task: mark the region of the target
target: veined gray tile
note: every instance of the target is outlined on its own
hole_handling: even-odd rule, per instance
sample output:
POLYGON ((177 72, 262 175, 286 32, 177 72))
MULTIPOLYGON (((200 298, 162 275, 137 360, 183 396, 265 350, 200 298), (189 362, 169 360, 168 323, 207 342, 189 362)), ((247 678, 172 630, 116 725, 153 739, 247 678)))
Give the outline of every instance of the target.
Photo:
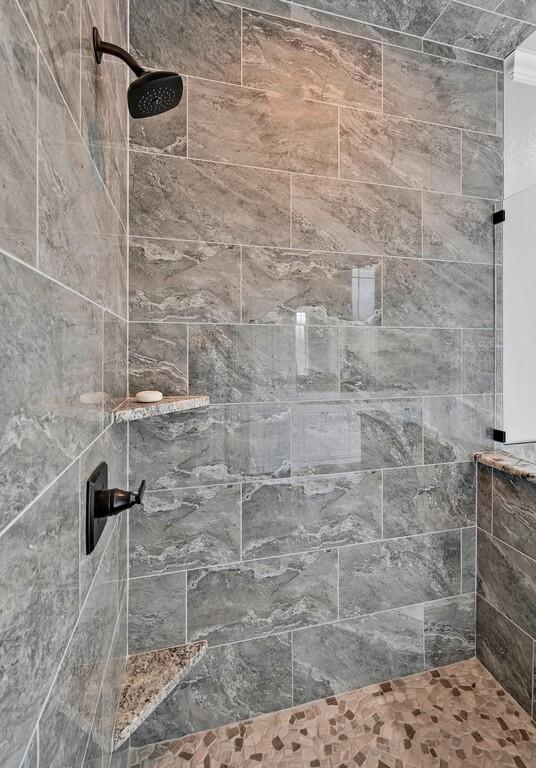
POLYGON ((188 151, 189 157, 328 176, 338 176, 338 111, 336 106, 297 98, 293 95, 266 92, 208 81, 190 79, 188 109, 188 151))
POLYGON ((422 605, 401 610, 390 611, 304 630, 293 633, 293 681, 294 705, 342 693, 357 688, 422 671, 424 665, 423 646, 423 610, 422 605))
MULTIPOLYGON (((60 88, 74 118, 78 123, 80 116, 80 4, 79 0, 66 0, 59 10, 55 0, 21 0, 20 5, 26 16, 30 26, 60 88)), ((44 72, 41 67, 40 75, 44 72)))
POLYGON ((489 393, 494 392, 495 384, 495 332, 491 330, 485 330, 465 329, 463 333, 463 391, 468 394, 489 393))
POLYGON ((476 527, 463 529, 461 533, 462 537, 462 593, 474 593, 476 588, 476 542, 477 534, 476 527))
POLYGON ((424 461, 428 464, 440 462, 472 460, 475 452, 492 449, 493 443, 492 437, 494 408, 494 395, 466 395, 462 396, 431 397, 423 400, 423 417, 424 461))
POLYGON ((307 98, 339 104, 354 105, 361 108, 380 109, 382 101, 382 58, 381 45, 365 39, 280 18, 243 11, 243 84, 261 89, 292 94, 298 98, 307 98))
POLYGON ((383 315, 384 325, 399 327, 409 326, 471 328, 494 328, 494 282, 493 267, 487 265, 401 259, 385 259, 384 264, 383 315))
POLYGON ((462 386, 461 370, 462 354, 461 331, 453 330, 363 328, 343 327, 340 331, 341 355, 341 393, 346 392, 367 397, 412 396, 437 394, 460 393, 462 386), (433 375, 429 375, 432 367, 433 375))
POLYGON ((394 469, 385 471, 383 480, 384 488, 384 534, 385 538, 465 527, 474 524, 475 512, 475 468, 472 462, 464 463, 394 469))
POLYGON ((242 562, 237 564, 187 572, 188 641, 207 638, 211 646, 331 621, 337 618, 337 550, 330 550, 313 553, 242 562))
POLYGON ((479 529, 478 536, 478 573, 477 592, 532 637, 536 637, 536 608, 533 597, 536 586, 536 562, 528 557, 479 529))
POLYGON ((384 112, 438 123, 487 132, 496 132, 496 72, 446 59, 403 49, 386 46, 384 50, 383 75, 384 91, 384 112))
POLYGON ((294 247, 398 256, 422 256, 421 195, 419 191, 378 185, 303 176, 295 176, 292 180, 292 243, 294 247))
POLYGON ((130 10, 131 53, 146 67, 157 67, 217 80, 240 83, 241 20, 240 9, 231 5, 210 0, 192 4, 183 0, 152 0, 151 4, 143 0, 132 0, 130 10))
POLYGON ((349 402, 299 403, 292 405, 292 474, 309 474, 351 471, 408 465, 420 463, 422 455, 420 401, 415 399, 382 400, 349 402))
POLYGON ((484 135, 476 133, 463 132, 462 174, 463 182, 463 193, 481 197, 498 199, 502 197, 503 183, 503 141, 501 137, 484 135))
POLYGON ((345 618, 452 596, 460 592, 460 531, 450 531, 357 545, 339 550, 340 565, 339 573, 340 617, 345 618))
POLYGON ((203 322, 238 322, 240 318, 240 246, 235 246, 172 240, 130 238, 129 284, 130 290, 130 320, 153 320, 203 322))
MULTIPOLYGON (((299 5, 292 1, 290 19, 346 33, 412 49, 421 50, 422 43, 420 38, 414 35, 406 34, 391 29, 362 22, 343 16, 336 15, 332 12, 325 13, 316 9, 299 5)), ((276 15, 284 15, 280 13, 276 15)))
POLYGON ((287 405, 267 404, 263 405, 239 405, 215 406, 204 410, 137 421, 130 424, 130 464, 133 479, 146 477, 148 490, 154 490, 251 480, 267 477, 287 477, 290 473, 290 413, 287 405))
POLYGON ((242 292, 243 322, 274 323, 294 323, 298 325, 335 325, 342 324, 373 325, 381 323, 381 262, 379 258, 369 256, 244 247, 242 251, 242 292))
POLYGON ((179 737, 186 734, 234 722, 260 714, 288 708, 292 705, 292 677, 291 644, 289 634, 284 634, 210 649, 190 671, 177 688, 140 727, 131 738, 131 746, 136 746, 179 737))
POLYGON ((535 30, 531 25, 479 9, 457 2, 451 2, 445 10, 426 33, 426 37, 463 48, 467 48, 482 53, 503 58, 513 51, 519 44, 535 30))
POLYGON ((135 653, 180 645, 186 643, 186 574, 181 572, 146 577, 129 580, 128 621, 128 643, 129 653, 135 653))
POLYGON ((531 23, 536 24, 536 4, 531 0, 502 0, 497 8, 493 9, 501 14, 526 21, 531 23))
POLYGON ((338 546, 381 538, 381 475, 378 471, 322 477, 297 478, 288 480, 243 485, 242 524, 243 558, 251 558, 286 554, 328 546, 338 546))
POLYGON ((109 539, 113 535, 116 518, 107 519, 106 525, 99 541, 90 556, 86 554, 86 534, 87 482, 91 474, 101 461, 105 461, 108 466, 108 488, 128 488, 127 465, 127 430, 125 424, 115 424, 98 438, 80 457, 80 549, 79 553, 80 563, 80 606, 82 606, 96 573, 99 564, 108 544, 109 539))
POLYGON ((42 271, 121 316, 126 316, 126 283, 127 265, 126 238, 119 217, 111 204, 104 185, 96 171, 88 149, 82 140, 64 104, 60 94, 45 64, 41 61, 39 83, 39 264, 42 271))
POLYGON ((372 182, 457 193, 461 191, 461 135, 458 129, 432 125, 405 119, 359 110, 341 109, 340 122, 340 177, 368 182, 372 182))
MULTIPOLYGON (((123 599, 121 605, 108 661, 106 667, 101 695, 102 708, 101 715, 101 739, 103 758, 103 767, 108 766, 113 748, 113 740, 115 721, 122 688, 122 677, 128 652, 127 621, 127 600, 123 599)), ((94 768, 100 768, 99 764, 94 768)), ((119 764, 116 768, 120 768, 119 764)))
POLYGON ((102 312, 94 306, 35 272, 4 256, 0 256, 0 284, 5 286, 0 311, 3 374, 0 385, 0 432, 1 436, 0 507, 0 530, 61 472, 100 433, 102 422, 102 312))
POLYGON ((490 533, 492 532, 492 528, 493 478, 493 469, 489 467, 477 464, 477 526, 490 533))
POLYGON ((110 539, 84 606, 40 721, 40 754, 41 764, 51 768, 81 765, 98 703, 101 686, 112 641, 118 613, 118 588, 110 589, 110 584, 117 579, 116 534, 110 539))
POLYGON ((474 657, 475 653, 475 593, 453 597, 424 605, 425 668, 429 668, 449 665, 474 657))
POLYGON ((36 730, 29 745, 20 767, 21 768, 38 768, 39 764, 38 732, 38 727, 36 730))
POLYGON ((374 2, 367 0, 308 0, 308 4, 316 8, 360 20, 364 22, 376 24, 390 29, 403 31, 421 37, 431 25, 447 4, 447 0, 400 0, 394 3, 389 0, 378 0, 374 2))
POLYGON ((533 640, 524 633, 480 597, 477 597, 477 657, 499 682, 527 712, 531 713, 532 697, 533 657, 533 640))
POLYGON ((18 768, 62 656, 63 651, 78 616, 78 465, 74 464, 54 484, 0 539, 0 664, 2 671, 0 682, 0 707, 2 764, 7 768, 18 768))
POLYGON ((190 325, 188 331, 189 353, 189 392, 209 395, 212 403, 225 402, 291 400, 318 397, 338 397, 339 378, 338 329, 311 326, 209 325, 190 325))
POLYGON ((185 324, 153 322, 146 323, 132 322, 129 326, 129 391, 131 396, 142 390, 159 390, 166 396, 186 394, 188 389, 187 339, 187 329, 185 324))
POLYGON ((493 535, 523 553, 536 559, 536 487, 523 479, 514 477, 498 471, 493 473, 493 535))
POLYGON ((0 10, 0 27, 2 31, 2 45, 0 49, 0 64, 11 85, 5 91, 0 104, 0 151, 2 158, 0 170, 0 248, 33 265, 36 260, 36 196, 37 174, 36 132, 37 118, 37 78, 36 45, 17 4, 3 4, 0 10))
POLYGON ((143 153, 133 152, 131 156, 130 226, 132 235, 236 242, 289 247, 289 217, 290 183, 287 173, 143 153))
MULTIPOLYGON (((430 54, 497 71, 503 73, 503 62, 502 58, 496 58, 491 56, 478 53, 462 48, 455 47, 444 43, 423 39, 422 42, 424 52, 430 54)), ((491 4, 495 4, 496 0, 491 0, 491 4)))
POLYGON ((175 108, 159 115, 155 120, 130 119, 129 143, 131 148, 140 151, 163 153, 185 157, 187 153, 187 109, 189 84, 191 80, 183 77, 183 95, 180 104, 175 108))
POLYGON ((103 315, 103 398, 105 425, 111 423, 113 416, 112 412, 128 395, 128 381, 127 374, 128 364, 127 321, 118 318, 105 311, 103 315))
POLYGON ((130 512, 130 573, 132 577, 143 576, 196 567, 236 561, 240 560, 240 503, 241 497, 239 485, 221 485, 203 488, 151 493, 145 496, 142 508, 136 508, 130 512))
POLYGON ((451 195, 444 195, 425 192, 423 198, 423 246, 425 258, 465 262, 480 262, 492 265, 494 261, 494 235, 492 223, 494 208, 493 203, 487 200, 480 200, 451 195))

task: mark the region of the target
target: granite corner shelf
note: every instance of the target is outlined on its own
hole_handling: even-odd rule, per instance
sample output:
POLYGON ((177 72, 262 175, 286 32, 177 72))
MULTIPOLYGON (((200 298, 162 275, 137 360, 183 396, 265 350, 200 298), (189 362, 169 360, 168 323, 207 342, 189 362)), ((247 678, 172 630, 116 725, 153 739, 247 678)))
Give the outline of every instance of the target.
POLYGON ((474 455, 475 461, 479 464, 498 470, 515 477, 521 478, 531 483, 536 484, 536 463, 518 458, 504 451, 491 451, 489 452, 479 452, 474 455))
POLYGON ((206 652, 207 642, 203 640, 184 645, 127 656, 123 677, 121 693, 114 731, 114 750, 120 748, 166 697, 170 695, 187 673, 201 658, 206 652))
POLYGON ((207 407, 210 403, 209 397, 205 395, 193 395, 185 396, 165 397, 159 401, 154 403, 143 403, 139 402, 134 398, 128 398, 121 403, 113 412, 114 422, 124 422, 136 420, 197 409, 207 407))

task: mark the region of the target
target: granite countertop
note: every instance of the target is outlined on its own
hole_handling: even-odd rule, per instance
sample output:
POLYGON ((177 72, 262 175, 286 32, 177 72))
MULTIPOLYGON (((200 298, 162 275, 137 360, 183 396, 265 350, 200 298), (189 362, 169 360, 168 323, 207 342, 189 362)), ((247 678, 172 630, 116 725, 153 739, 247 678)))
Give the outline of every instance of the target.
POLYGON ((114 411, 114 419, 116 422, 137 420, 172 413, 191 410, 208 406, 210 403, 209 397, 205 395, 193 395, 189 396, 164 397, 160 401, 153 403, 143 403, 139 402, 134 398, 129 398, 122 402, 114 411))
POLYGON ((207 641, 200 641, 185 645, 149 652, 137 654, 127 657, 114 734, 114 749, 119 748, 164 699, 170 694, 190 669, 204 654, 207 648, 207 641))
POLYGON ((514 476, 522 478, 532 483, 536 484, 536 463, 518 458, 506 452, 500 451, 495 451, 491 452, 481 452, 475 454, 475 459, 478 463, 501 471, 514 476))

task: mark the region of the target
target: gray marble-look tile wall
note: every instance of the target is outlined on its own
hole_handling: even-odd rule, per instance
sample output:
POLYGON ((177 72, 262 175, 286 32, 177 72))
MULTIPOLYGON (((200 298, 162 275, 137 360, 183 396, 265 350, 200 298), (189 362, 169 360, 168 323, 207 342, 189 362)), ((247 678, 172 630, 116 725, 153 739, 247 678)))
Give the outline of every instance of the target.
POLYGON ((0 452, 2 462, 0 504, 0 727, 1 764, 7 768, 47 766, 61 768, 106 764, 112 748, 111 730, 126 645, 126 623, 118 621, 127 583, 127 521, 111 521, 91 558, 85 555, 85 481, 100 460, 108 461, 112 484, 126 485, 126 428, 111 426, 110 412, 127 393, 127 213, 126 70, 107 65, 97 68, 92 50, 91 25, 96 22, 105 34, 126 44, 127 9, 124 2, 105 3, 24 0, 20 3, 3 3, 0 12, 0 60, 10 84, 0 104, 0 281, 4 292, 0 310, 1 367, 0 452))
POLYGON ((499 470, 479 466, 478 505, 477 591, 478 595, 477 626, 477 654, 482 662, 512 695, 524 709, 533 715, 534 709, 533 671, 534 648, 536 641, 536 613, 534 609, 534 593, 536 586, 536 488, 523 479, 506 475, 499 470))
POLYGON ((147 124, 131 123, 130 266, 131 391, 144 385, 211 396, 211 406, 201 411, 135 422, 130 425, 131 482, 145 476, 149 487, 143 508, 130 514, 131 648, 151 648, 205 637, 211 642, 208 655, 133 737, 135 748, 350 688, 474 655, 475 640, 475 473, 471 452, 488 444, 494 387, 494 242, 491 218, 500 187, 497 58, 484 46, 460 49, 447 40, 421 39, 448 3, 317 0, 309 4, 131 1, 131 50, 148 65, 175 68, 185 76, 188 104, 147 124))

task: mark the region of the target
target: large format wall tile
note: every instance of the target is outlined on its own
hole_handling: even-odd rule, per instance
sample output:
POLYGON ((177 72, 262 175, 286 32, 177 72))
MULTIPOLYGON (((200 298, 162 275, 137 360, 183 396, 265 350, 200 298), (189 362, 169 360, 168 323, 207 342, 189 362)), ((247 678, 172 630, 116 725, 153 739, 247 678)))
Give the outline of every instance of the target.
POLYGON ((128 396, 128 347, 127 343, 128 331, 128 325, 127 321, 119 318, 104 310, 103 315, 103 389, 104 427, 113 422, 113 410, 128 396))
POLYGON ((477 534, 476 527, 464 528, 461 533, 462 539, 462 593, 474 593, 476 588, 476 556, 477 534))
POLYGON ((341 618, 345 618, 437 599, 452 596, 460 592, 460 531, 451 531, 357 545, 340 550, 340 568, 339 581, 341 618))
POLYGON ((146 478, 148 490, 168 489, 178 487, 206 485, 270 477, 284 477, 290 475, 290 414, 288 405, 226 405, 188 413, 171 415, 133 422, 130 426, 130 463, 132 483, 138 478, 146 478))
POLYGON ((496 131, 496 74, 492 71, 441 58, 393 47, 386 46, 384 50, 383 75, 384 89, 384 111, 391 114, 415 118, 421 120, 492 133, 496 131))
POLYGON ((188 100, 188 157, 330 176, 337 176, 338 162, 338 114, 336 106, 285 96, 190 78, 188 100))
POLYGON ((27 750, 22 763, 21 762, 20 768, 39 768, 39 755, 38 738, 39 740, 38 731, 37 727, 30 744, 27 750))
MULTIPOLYGON (((464 63, 482 67, 503 73, 503 60, 486 54, 481 54, 467 49, 459 48, 450 45, 429 40, 423 38, 422 43, 422 50, 426 53, 450 59, 464 63)), ((492 5, 496 0, 488 0, 492 5)))
POLYGON ((289 218, 290 182, 286 173, 164 156, 133 152, 131 158, 130 229, 133 235, 220 241, 281 246, 289 246, 289 218))
POLYGON ((358 325, 375 325, 381 321, 381 260, 376 257, 357 255, 243 247, 242 252, 242 322, 305 324, 311 325, 352 323, 358 325))
POLYGON ((443 13, 426 33, 427 37, 460 47, 503 58, 510 54, 519 44, 535 30, 531 25, 492 13, 457 2, 451 2, 443 13))
POLYGON ((0 248, 32 265, 36 262, 36 199, 37 169, 36 137, 37 119, 37 71, 35 42, 17 5, 4 3, 0 9, 0 27, 2 31, 2 44, 0 48, 0 64, 10 87, 5 89, 0 104, 0 152, 2 156, 0 167, 0 248))
POLYGON ((0 539, 0 667, 2 671, 0 682, 0 747, 2 751, 2 765, 6 768, 18 768, 41 708, 60 662, 62 653, 78 616, 78 465, 74 464, 56 482, 0 539))
POLYGON ((129 653, 135 653, 184 644, 186 640, 186 573, 172 573, 129 580, 128 617, 128 645, 129 653))
POLYGON ((533 648, 533 640, 485 601, 482 597, 477 597, 477 657, 499 682, 521 705, 530 714, 532 710, 533 648))
POLYGON ((475 452, 492 449, 494 395, 467 395, 454 397, 434 397, 423 400, 423 423, 424 457, 425 463, 472 460, 475 452))
POLYGON ((502 0, 498 6, 494 8, 499 13, 532 23, 536 23, 536 5, 533 0, 502 0))
POLYGON ((131 322, 129 326, 129 390, 131 397, 141 390, 159 390, 166 396, 186 394, 188 389, 187 342, 187 325, 173 323, 151 322, 145 323, 131 322))
POLYGON ((484 265, 397 259, 385 259, 384 264, 384 299, 383 308, 385 326, 422 326, 466 328, 494 328, 494 290, 493 267, 484 265))
POLYGON ((333 181, 314 177, 298 176, 292 178, 292 243, 294 247, 398 256, 422 256, 421 193, 413 190, 347 181, 333 181))
POLYGON ((442 666, 456 663, 473 657, 475 653, 475 593, 429 603, 424 606, 424 622, 425 656, 426 668, 442 666))
POLYGON ((472 462, 454 464, 447 464, 386 470, 383 479, 384 494, 383 499, 383 510, 384 536, 388 538, 392 537, 459 528, 474 525, 475 511, 475 469, 472 462))
POLYGON ((381 474, 376 472, 320 477, 313 477, 243 485, 242 519, 243 557, 249 558, 288 554, 320 547, 337 546, 381 538, 381 474))
POLYGON ((209 395, 212 402, 241 402, 302 399, 319 397, 338 396, 339 374, 338 345, 338 333, 336 328, 263 326, 190 325, 188 332, 189 358, 189 392, 209 395))
POLYGON ((463 132, 463 155, 462 168, 463 190, 464 194, 497 199, 502 197, 503 177, 503 139, 495 136, 488 136, 476 133, 463 132))
POLYGON ((479 529, 478 536, 478 580, 477 584, 478 594, 504 614, 519 627, 536 638, 536 606, 533 598, 536 587, 536 562, 479 529))
POLYGON ((464 329, 463 334, 463 392, 468 394, 493 393, 495 388, 495 330, 464 329))
POLYGON ((293 682, 294 704, 305 703, 360 687, 421 671, 424 665, 423 650, 423 606, 418 606, 401 610, 390 611, 319 627, 297 631, 293 635, 293 682))
POLYGON ((207 639, 211 646, 331 621, 337 618, 337 550, 242 562, 238 564, 188 572, 187 581, 188 640, 207 639))
POLYGON ((493 477, 494 473, 492 468, 481 465, 477 465, 477 523, 478 527, 492 534, 492 511, 493 477))
POLYGON ((177 107, 159 115, 157 120, 130 119, 129 146, 134 150, 174 155, 182 157, 187 156, 187 111, 189 82, 187 78, 183 78, 183 95, 181 101, 177 107))
POLYGON ((351 471, 416 464, 421 462, 422 456, 421 429, 421 409, 419 400, 397 400, 292 404, 292 474, 306 474, 351 471))
POLYGON ((462 351, 460 331, 452 330, 362 328, 342 328, 340 332, 341 344, 341 391, 369 397, 409 396, 460 393, 462 386, 461 373, 462 351), (431 366, 435 374, 430 375, 431 366))
POLYGON ((289 93, 298 98, 302 97, 339 104, 354 105, 361 108, 380 109, 382 101, 382 49, 378 43, 352 36, 271 16, 243 11, 243 84, 262 89, 289 93))
POLYGON ((240 83, 241 18, 239 8, 223 3, 205 0, 201 3, 192 3, 186 0, 153 0, 149 3, 144 0, 131 0, 130 13, 130 49, 132 54, 148 67, 157 67, 217 80, 240 83))
POLYGON ((534 485, 520 478, 513 477, 499 471, 493 473, 493 535, 523 553, 536 559, 536 489, 534 485))
POLYGON ((0 529, 6 524, 58 475, 100 432, 102 421, 102 312, 93 305, 7 257, 0 257, 0 282, 4 287, 0 311, 3 375, 1 379, 0 418, 1 449, 0 494, 0 529))
POLYGON ((130 321, 164 320, 169 321, 210 322, 237 322, 240 318, 240 246, 192 242, 176 240, 131 238, 129 263, 130 321))
POLYGON ((240 559, 240 485, 220 485, 183 490, 149 493, 144 498, 143 507, 132 510, 129 515, 130 573, 132 577, 170 572, 183 569, 236 561, 240 559))
POLYGON ((358 110, 342 109, 340 129, 340 177, 364 181, 458 193, 461 189, 461 138, 459 130, 358 110))
POLYGON ((423 254, 425 258, 466 262, 480 262, 492 265, 494 261, 494 233, 492 221, 494 207, 492 201, 472 199, 458 196, 425 193, 423 197, 423 254))
POLYGON ((291 644, 289 635, 283 634, 210 649, 190 671, 174 692, 165 700, 135 733, 131 739, 131 746, 143 745, 169 739, 251 717, 263 713, 287 708, 292 705, 292 695, 291 644))

